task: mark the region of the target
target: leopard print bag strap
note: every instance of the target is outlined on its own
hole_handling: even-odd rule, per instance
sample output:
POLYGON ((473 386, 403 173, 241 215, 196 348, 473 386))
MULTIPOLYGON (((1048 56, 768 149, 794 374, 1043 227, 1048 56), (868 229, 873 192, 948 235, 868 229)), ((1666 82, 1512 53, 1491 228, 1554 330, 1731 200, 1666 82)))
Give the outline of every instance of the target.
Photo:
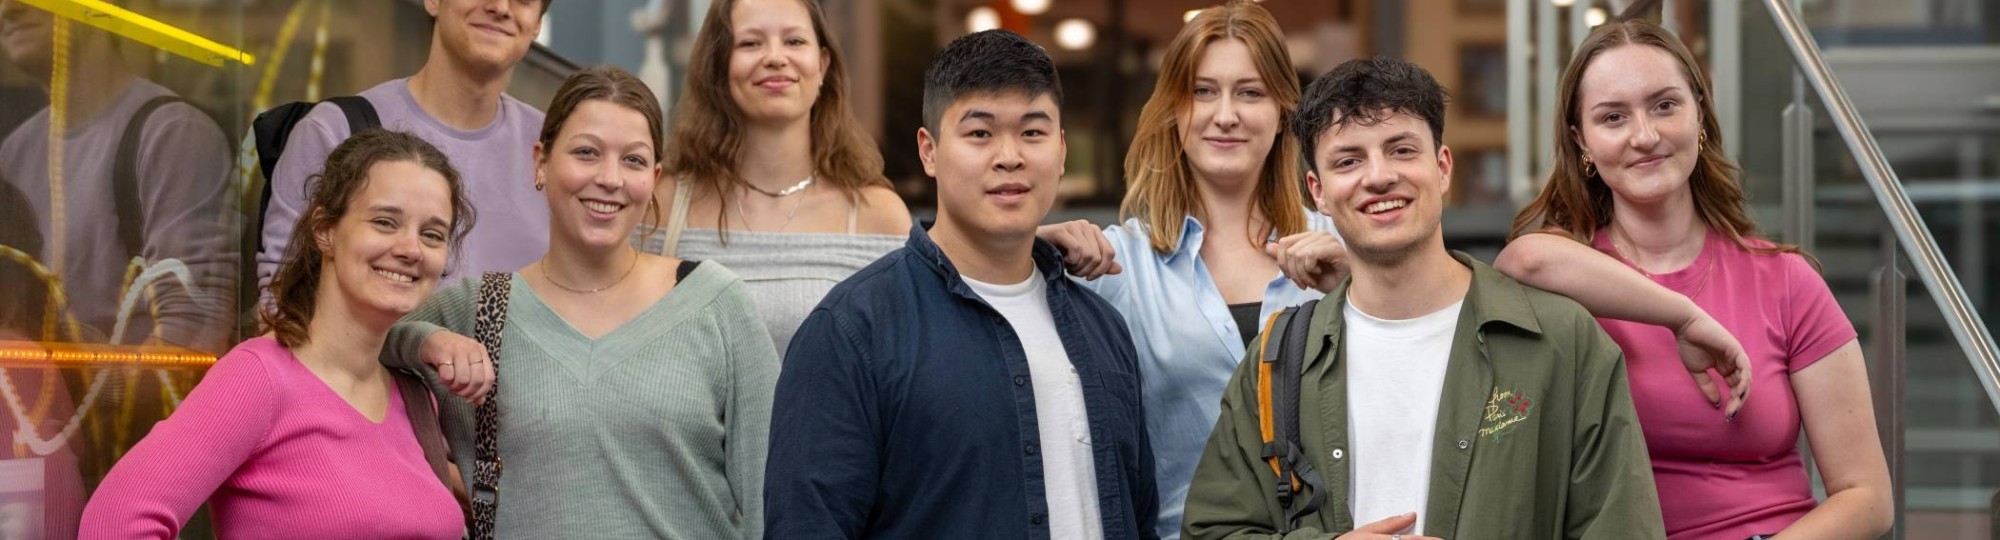
POLYGON ((486 400, 476 408, 473 483, 470 496, 472 509, 469 537, 473 540, 488 540, 492 539, 498 500, 498 485, 504 466, 497 447, 498 417, 500 412, 498 380, 499 376, 502 339, 506 322, 512 274, 500 272, 483 273, 473 337, 486 348, 496 378, 486 400))

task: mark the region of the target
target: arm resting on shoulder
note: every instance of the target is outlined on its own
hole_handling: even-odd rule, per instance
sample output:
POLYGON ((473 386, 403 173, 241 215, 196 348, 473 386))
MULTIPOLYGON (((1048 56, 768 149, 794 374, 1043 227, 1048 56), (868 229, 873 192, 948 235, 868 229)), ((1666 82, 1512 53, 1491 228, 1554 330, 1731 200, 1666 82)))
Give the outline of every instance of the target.
POLYGON ((1686 297, 1654 282, 1611 257, 1589 246, 1554 233, 1531 233, 1510 241, 1494 261, 1495 269, 1522 283, 1568 297, 1582 305, 1595 316, 1677 328, 1706 315, 1686 297))

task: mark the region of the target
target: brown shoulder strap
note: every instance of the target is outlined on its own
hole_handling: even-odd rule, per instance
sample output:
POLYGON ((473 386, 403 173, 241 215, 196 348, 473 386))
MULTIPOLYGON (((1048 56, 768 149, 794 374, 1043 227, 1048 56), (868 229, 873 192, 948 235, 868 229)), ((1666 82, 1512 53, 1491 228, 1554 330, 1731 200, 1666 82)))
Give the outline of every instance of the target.
MULTIPOLYGON (((392 371, 392 375, 406 410, 406 414, 427 463, 445 486, 450 487, 460 483, 449 467, 448 444, 443 434, 431 392, 422 379, 400 371, 392 371)), ((468 502, 459 490, 453 489, 455 498, 463 510, 469 510, 468 502)))

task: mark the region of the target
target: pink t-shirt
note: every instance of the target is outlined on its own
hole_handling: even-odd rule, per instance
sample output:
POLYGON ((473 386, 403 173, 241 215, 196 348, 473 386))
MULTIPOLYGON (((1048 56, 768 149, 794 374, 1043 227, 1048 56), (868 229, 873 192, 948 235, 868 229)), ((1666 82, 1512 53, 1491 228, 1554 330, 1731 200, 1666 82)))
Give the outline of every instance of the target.
MULTIPOLYGON (((1698 258, 1681 271, 1653 275, 1654 281, 1691 298, 1739 340, 1750 358, 1755 381, 1752 394, 1734 422, 1725 422, 1722 412, 1709 404, 1682 366, 1671 330, 1659 326, 1602 318, 1597 319, 1626 355, 1634 404, 1649 448, 1669 539, 1737 539, 1778 532, 1817 506, 1797 445, 1801 426, 1800 410, 1791 386, 1791 374, 1805 369, 1858 336, 1819 273, 1798 254, 1763 255, 1752 252, 1711 231, 1698 258)), ((1617 258, 1607 233, 1600 231, 1592 244, 1598 249, 1617 258)), ((1751 240, 1754 245, 1769 246, 1767 241, 1751 240)))
POLYGON ((218 361, 179 407, 116 463, 83 510, 81 539, 174 538, 204 500, 211 503, 216 531, 221 538, 407 539, 457 539, 463 535, 463 515, 454 498, 425 462, 398 392, 391 391, 389 407, 382 423, 369 421, 274 340, 262 337, 244 342, 218 361))

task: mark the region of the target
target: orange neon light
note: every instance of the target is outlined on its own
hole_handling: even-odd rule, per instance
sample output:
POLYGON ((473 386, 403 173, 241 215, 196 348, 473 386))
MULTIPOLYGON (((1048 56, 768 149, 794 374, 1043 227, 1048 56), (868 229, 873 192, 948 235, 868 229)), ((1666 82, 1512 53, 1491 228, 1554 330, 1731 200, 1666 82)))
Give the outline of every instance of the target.
POLYGON ((176 346, 152 345, 133 346, 0 340, 0 362, 15 363, 52 363, 61 366, 97 364, 131 364, 155 367, 208 367, 216 361, 216 356, 176 346))

